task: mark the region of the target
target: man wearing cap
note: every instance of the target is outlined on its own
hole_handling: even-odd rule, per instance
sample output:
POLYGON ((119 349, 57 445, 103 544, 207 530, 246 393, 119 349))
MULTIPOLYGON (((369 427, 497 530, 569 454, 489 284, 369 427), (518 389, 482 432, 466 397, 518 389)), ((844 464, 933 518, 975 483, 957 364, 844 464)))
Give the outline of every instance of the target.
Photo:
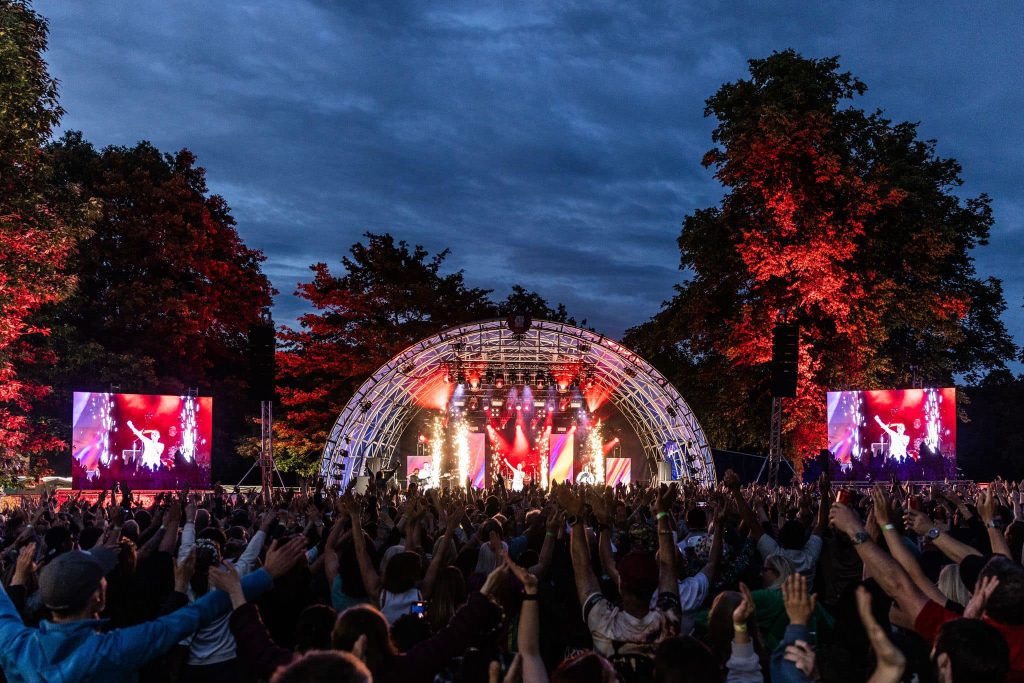
MULTIPOLYGON (((10 682, 75 681, 136 681, 139 667, 168 650, 182 638, 231 609, 230 599, 222 591, 211 591, 202 598, 161 618, 131 627, 103 633, 98 630, 107 622, 97 617, 105 607, 106 576, 117 564, 117 557, 110 549, 101 546, 88 551, 74 550, 58 555, 41 571, 38 588, 43 603, 52 613, 52 620, 43 620, 38 628, 26 627, 5 590, 0 590, 0 666, 10 682)), ((269 551, 263 569, 243 578, 243 588, 247 596, 257 597, 272 586, 273 578, 284 574, 303 556, 302 548, 286 547, 269 551)))
POLYGON ((614 605, 602 595, 599 582, 591 566, 589 549, 582 517, 584 501, 566 487, 558 487, 555 497, 568 514, 567 520, 571 526, 570 548, 578 597, 583 610, 583 618, 591 633, 595 650, 610 660, 624 680, 649 680, 653 675, 654 651, 660 642, 679 633, 682 615, 675 566, 675 547, 667 516, 677 494, 674 483, 672 488, 664 488, 658 498, 657 555, 650 551, 635 549, 620 560, 617 567, 622 607, 614 605))

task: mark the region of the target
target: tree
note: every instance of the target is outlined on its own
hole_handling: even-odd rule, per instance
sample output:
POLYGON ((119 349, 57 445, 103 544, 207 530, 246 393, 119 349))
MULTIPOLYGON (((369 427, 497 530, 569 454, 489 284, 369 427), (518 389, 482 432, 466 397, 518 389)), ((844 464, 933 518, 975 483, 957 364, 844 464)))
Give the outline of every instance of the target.
POLYGON ((0 484, 25 473, 42 473, 46 465, 39 454, 61 446, 33 411, 51 388, 28 377, 34 368, 54 361, 40 341, 50 330, 39 318, 40 311, 65 297, 74 285, 74 279, 62 277, 62 269, 72 251, 76 235, 84 228, 88 211, 79 202, 68 217, 58 215, 47 200, 48 167, 41 149, 62 114, 57 98, 57 83, 49 74, 42 56, 47 45, 47 24, 25 1, 0 0, 0 484))
MULTIPOLYGON (((546 300, 537 293, 529 291, 519 284, 514 284, 512 291, 506 299, 498 305, 498 315, 507 316, 516 313, 526 313, 536 320, 540 319, 576 325, 576 320, 570 316, 564 304, 560 303, 554 308, 550 307, 546 300)), ((581 324, 586 326, 586 319, 581 324)))
POLYGON ((679 240, 682 270, 689 275, 670 302, 649 322, 628 332, 625 341, 650 357, 694 400, 695 410, 715 442, 725 445, 761 445, 767 440, 770 331, 776 320, 786 319, 801 325, 798 396, 787 403, 784 429, 795 452, 808 452, 826 444, 823 392, 840 388, 876 388, 909 384, 914 375, 942 385, 962 373, 973 379, 1013 358, 1016 349, 999 318, 1005 305, 998 280, 977 278, 970 250, 985 243, 993 221, 987 196, 961 200, 952 192, 961 182, 958 162, 936 156, 934 141, 918 141, 916 123, 892 123, 879 111, 868 113, 849 104, 867 88, 849 72, 840 72, 838 58, 807 59, 790 50, 750 62, 750 78, 725 85, 707 101, 706 115, 716 117, 715 144, 702 161, 729 190, 720 206, 699 210, 686 217, 679 240))
POLYGON ((315 310, 299 317, 299 328, 281 327, 277 360, 281 418, 275 422, 275 460, 280 467, 308 476, 316 472, 328 432, 347 401, 364 380, 402 350, 446 328, 473 321, 525 311, 534 317, 576 324, 561 303, 552 308, 543 297, 516 284, 501 305, 489 300, 490 290, 466 287, 463 271, 445 274, 441 270, 449 253, 447 249, 432 255, 423 247, 396 240, 389 234, 365 233, 365 243, 355 243, 341 262, 344 273, 336 276, 324 262, 312 265, 313 281, 300 284, 296 294, 310 303, 315 310))
POLYGON ((314 472, 329 429, 348 398, 370 374, 406 347, 449 326, 496 315, 496 307, 488 298, 489 290, 466 287, 462 271, 444 275, 440 271, 449 250, 432 255, 420 245, 414 247, 387 234, 366 233, 366 242, 353 245, 341 262, 345 273, 335 276, 324 262, 312 265, 313 281, 300 284, 296 294, 309 302, 315 311, 299 317, 299 329, 284 327, 279 332, 278 387, 284 418, 276 422, 276 442, 283 450, 275 453, 279 466, 309 474, 314 472))
POLYGON ((268 322, 273 291, 260 266, 266 257, 243 244, 225 199, 208 193, 204 170, 188 150, 166 155, 144 141, 133 147, 95 148, 72 131, 46 148, 53 170, 53 195, 88 195, 101 207, 90 237, 80 241, 77 256, 67 270, 79 282, 76 290, 53 313, 54 343, 62 360, 54 369, 53 383, 60 388, 51 409, 64 417, 71 389, 107 391, 112 383, 126 392, 184 394, 190 387, 215 398, 215 454, 233 452, 230 442, 248 429, 244 417, 255 413, 251 393, 251 332, 268 322))

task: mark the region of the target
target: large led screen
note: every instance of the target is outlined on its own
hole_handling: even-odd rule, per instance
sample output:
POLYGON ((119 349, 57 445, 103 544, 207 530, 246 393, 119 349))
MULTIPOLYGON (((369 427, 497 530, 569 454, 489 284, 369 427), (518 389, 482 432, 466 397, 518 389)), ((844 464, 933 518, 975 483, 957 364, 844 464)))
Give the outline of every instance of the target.
POLYGON ((116 481, 137 490, 177 489, 187 484, 194 488, 208 488, 211 480, 210 471, 212 440, 212 397, 74 392, 72 421, 72 486, 76 489, 92 489, 109 488, 116 481))
POLYGON ((889 479, 894 475, 903 480, 937 480, 956 477, 956 401, 954 388, 828 392, 827 399, 829 449, 832 456, 831 470, 835 478, 850 480, 870 480, 889 479))

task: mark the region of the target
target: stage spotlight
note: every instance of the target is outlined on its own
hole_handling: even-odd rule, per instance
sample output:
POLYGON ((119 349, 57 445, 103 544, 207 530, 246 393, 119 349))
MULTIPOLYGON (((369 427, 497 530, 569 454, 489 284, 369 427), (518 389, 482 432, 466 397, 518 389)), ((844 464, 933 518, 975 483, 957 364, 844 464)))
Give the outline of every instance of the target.
POLYGON ((544 388, 545 380, 545 376, 543 372, 538 372, 535 379, 537 388, 540 389, 544 388))
POLYGON ((499 389, 503 387, 505 379, 504 377, 504 373, 498 372, 495 376, 494 382, 494 386, 499 389))

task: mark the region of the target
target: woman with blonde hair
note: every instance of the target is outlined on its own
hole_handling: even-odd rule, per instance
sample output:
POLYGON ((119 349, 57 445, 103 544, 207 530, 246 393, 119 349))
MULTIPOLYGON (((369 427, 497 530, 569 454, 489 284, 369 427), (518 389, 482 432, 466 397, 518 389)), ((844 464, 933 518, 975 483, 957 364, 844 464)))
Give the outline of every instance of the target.
MULTIPOLYGON (((957 604, 961 612, 971 599, 972 595, 962 580, 960 573, 960 568, 958 564, 947 564, 941 570, 937 584, 938 589, 947 599, 946 607, 951 609, 950 602, 957 604)), ((952 611, 959 611, 954 609, 952 611)))

